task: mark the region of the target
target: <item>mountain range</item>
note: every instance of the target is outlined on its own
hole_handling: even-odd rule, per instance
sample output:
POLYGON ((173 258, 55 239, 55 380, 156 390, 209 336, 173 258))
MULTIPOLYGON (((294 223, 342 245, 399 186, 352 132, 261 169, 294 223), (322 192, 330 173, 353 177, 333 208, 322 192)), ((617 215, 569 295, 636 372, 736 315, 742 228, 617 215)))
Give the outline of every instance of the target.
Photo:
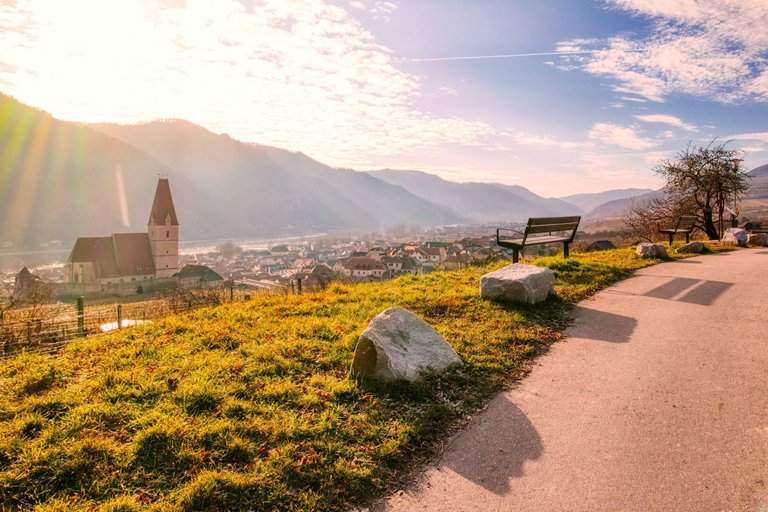
POLYGON ((182 120, 165 120, 136 125, 100 124, 89 125, 59 120, 41 110, 23 104, 0 93, 0 181, 0 244, 31 248, 55 239, 69 246, 77 236, 102 236, 115 232, 144 231, 158 174, 169 176, 184 240, 213 240, 327 232, 356 232, 376 230, 399 224, 442 225, 446 224, 524 221, 529 216, 583 215, 609 200, 621 201, 649 190, 629 189, 557 198, 544 198, 523 187, 491 183, 455 183, 421 171, 388 169, 365 172, 330 167, 301 153, 237 140, 182 120))

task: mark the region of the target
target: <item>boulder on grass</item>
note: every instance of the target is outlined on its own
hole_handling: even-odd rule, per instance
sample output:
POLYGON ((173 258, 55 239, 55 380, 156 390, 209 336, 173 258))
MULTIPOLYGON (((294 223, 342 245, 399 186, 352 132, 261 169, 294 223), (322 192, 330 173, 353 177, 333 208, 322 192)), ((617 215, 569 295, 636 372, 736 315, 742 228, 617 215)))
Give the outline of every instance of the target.
POLYGON ((728 228, 722 238, 721 242, 733 244, 740 246, 746 246, 748 237, 746 230, 739 228, 728 228))
POLYGON ((637 245, 636 254, 642 258, 667 258, 667 252, 666 247, 660 244, 654 243, 649 243, 645 242, 637 245))
POLYGON ((768 246, 768 233, 749 233, 747 242, 749 246, 768 246))
POLYGON ((690 242, 676 249, 675 253, 702 253, 705 248, 704 244, 701 242, 690 242))
POLYGON ((598 240, 591 243, 585 250, 585 252, 590 252, 611 250, 617 248, 613 242, 609 240, 598 240))
POLYGON ((386 382, 401 380, 416 381, 420 379, 424 370, 441 371, 454 364, 463 364, 456 352, 448 343, 433 327, 410 311, 400 307, 394 307, 386 310, 374 318, 358 339, 351 367, 351 375, 356 376, 363 376, 386 382))
POLYGON ((554 283, 554 272, 550 269, 526 264, 514 263, 495 271, 482 275, 480 283, 480 294, 482 298, 512 303, 517 302, 532 304, 544 301, 551 291, 554 283))

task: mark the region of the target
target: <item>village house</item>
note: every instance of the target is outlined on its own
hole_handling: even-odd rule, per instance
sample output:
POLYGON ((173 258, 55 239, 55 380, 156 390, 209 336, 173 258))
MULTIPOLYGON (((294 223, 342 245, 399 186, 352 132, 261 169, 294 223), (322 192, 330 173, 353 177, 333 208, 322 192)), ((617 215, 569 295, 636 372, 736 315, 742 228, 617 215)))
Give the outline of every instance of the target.
POLYGON ((339 260, 336 265, 335 270, 348 277, 363 278, 373 277, 377 278, 381 278, 387 269, 385 265, 380 262, 368 257, 363 256, 361 257, 351 257, 344 260, 339 260))
POLYGON ((223 278, 208 266, 202 265, 187 264, 183 266, 181 270, 172 276, 177 279, 179 284, 184 287, 190 287, 210 286, 214 284, 223 282, 223 278))

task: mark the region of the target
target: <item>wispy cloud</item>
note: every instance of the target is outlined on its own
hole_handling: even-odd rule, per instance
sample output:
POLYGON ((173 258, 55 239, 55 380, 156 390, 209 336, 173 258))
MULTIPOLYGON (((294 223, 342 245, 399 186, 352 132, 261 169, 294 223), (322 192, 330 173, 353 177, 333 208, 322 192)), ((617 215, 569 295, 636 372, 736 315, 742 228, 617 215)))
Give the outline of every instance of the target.
POLYGON ((641 137, 633 126, 625 126, 609 123, 595 123, 587 135, 591 139, 606 145, 614 145, 625 149, 636 150, 643 150, 655 147, 658 144, 649 139, 641 137))
MULTIPOLYGON (((447 56, 423 58, 405 58, 397 59, 397 62, 432 62, 451 61, 474 60, 489 60, 532 57, 553 56, 586 55, 603 53, 607 50, 590 50, 574 48, 570 49, 567 47, 559 47, 556 51, 550 52, 516 53, 477 55, 453 56, 447 56)), ((628 49, 629 52, 641 52, 644 50, 634 49, 628 49)), ((553 62, 548 61, 544 63, 552 66, 553 62)))
POLYGON ((680 93, 701 97, 725 103, 747 101, 768 101, 768 33, 765 29, 768 24, 768 11, 763 0, 606 0, 609 6, 653 19, 654 27, 651 35, 640 39, 624 35, 601 41, 565 41, 560 46, 572 50, 603 50, 572 64, 590 73, 611 78, 614 90, 623 93, 632 93, 655 102, 663 102, 669 94, 680 93), (640 54, 629 50, 644 50, 640 54))
POLYGON ((510 130, 506 130, 499 133, 502 137, 510 139, 514 143, 527 146, 532 146, 542 148, 550 148, 555 147, 565 149, 572 149, 586 145, 582 142, 581 144, 571 141, 562 140, 553 136, 549 135, 536 134, 523 131, 510 130))
POLYGON ((746 133, 730 135, 726 137, 727 139, 738 140, 756 141, 768 143, 768 132, 755 132, 753 133, 746 133))
POLYGON ((349 3, 350 6, 357 9, 364 10, 372 14, 375 18, 382 19, 386 21, 390 21, 393 13, 398 9, 398 4, 394 2, 386 0, 351 0, 349 3))
MULTIPOLYGON (((415 102, 423 93, 420 78, 396 68, 390 50, 377 43, 374 37, 346 10, 320 0, 264 0, 257 9, 235 0, 189 0, 177 3, 103 2, 92 0, 28 0, 12 6, 0 2, 0 79, 8 83, 8 93, 61 117, 89 121, 133 122, 163 117, 181 117, 244 140, 298 149, 337 166, 357 166, 452 144, 484 146, 486 136, 493 131, 489 125, 458 117, 442 117, 420 110, 415 102)), ((370 7, 391 13, 397 6, 393 2, 365 2, 370 7)))
POLYGON ((657 123, 664 124, 683 129, 683 130, 692 132, 698 130, 695 125, 685 123, 679 118, 671 115, 653 114, 646 115, 635 115, 634 117, 639 120, 648 123, 657 123))

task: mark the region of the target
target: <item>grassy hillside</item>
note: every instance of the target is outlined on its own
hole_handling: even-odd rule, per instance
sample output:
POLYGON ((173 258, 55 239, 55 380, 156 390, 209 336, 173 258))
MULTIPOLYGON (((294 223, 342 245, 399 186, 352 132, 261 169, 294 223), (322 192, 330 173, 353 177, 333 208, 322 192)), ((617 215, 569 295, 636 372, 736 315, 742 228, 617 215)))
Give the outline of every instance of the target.
POLYGON ((167 318, 152 325, 74 343, 57 357, 26 355, 0 363, 0 504, 15 509, 128 511, 149 506, 150 510, 342 510, 382 493, 412 465, 428 456, 450 427, 525 372, 528 360, 561 337, 568 305, 654 261, 639 260, 627 249, 570 258, 545 258, 534 262, 556 270, 556 296, 535 307, 507 307, 478 298, 478 280, 488 267, 407 277, 380 284, 351 286, 333 285, 323 293, 300 296, 263 296, 249 301, 167 318), (455 348, 467 365, 441 376, 432 375, 422 384, 379 385, 348 380, 349 363, 358 336, 375 315, 394 304, 409 308, 435 326, 455 348))

